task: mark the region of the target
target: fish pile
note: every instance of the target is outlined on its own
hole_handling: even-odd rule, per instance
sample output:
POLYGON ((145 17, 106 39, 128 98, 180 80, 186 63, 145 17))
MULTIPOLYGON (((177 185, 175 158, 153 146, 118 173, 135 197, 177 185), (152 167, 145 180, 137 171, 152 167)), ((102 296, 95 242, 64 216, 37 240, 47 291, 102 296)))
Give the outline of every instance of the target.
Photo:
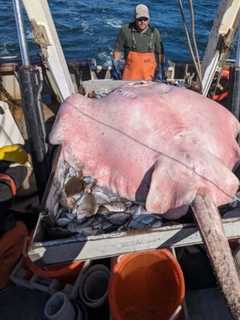
POLYGON ((144 209, 144 205, 127 200, 105 190, 97 185, 97 181, 93 177, 87 176, 82 176, 82 173, 67 165, 64 177, 64 186, 60 194, 58 214, 56 216, 56 226, 63 228, 72 233, 78 233, 84 236, 96 235, 116 231, 136 230, 148 228, 156 228, 162 226, 162 218, 158 215, 149 213, 144 209))

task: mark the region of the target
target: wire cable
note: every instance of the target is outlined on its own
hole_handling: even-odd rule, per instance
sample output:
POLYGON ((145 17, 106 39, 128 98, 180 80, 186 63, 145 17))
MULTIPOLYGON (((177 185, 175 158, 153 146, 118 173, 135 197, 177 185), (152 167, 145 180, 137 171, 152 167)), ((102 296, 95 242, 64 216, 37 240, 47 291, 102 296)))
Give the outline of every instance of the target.
MULTIPOLYGON (((199 67, 198 61, 196 59, 192 44, 191 38, 190 37, 189 32, 186 21, 183 7, 182 0, 178 0, 180 11, 182 17, 183 23, 184 28, 187 39, 189 50, 191 54, 193 61, 197 74, 199 81, 201 90, 202 92, 202 86, 201 71, 199 67)), ((193 18, 193 22, 192 24, 195 29, 195 21, 193 18)), ((195 35, 195 30, 194 33, 195 35)))
POLYGON ((192 34, 192 39, 194 48, 197 61, 199 70, 200 77, 201 83, 202 81, 202 76, 201 65, 200 61, 199 52, 196 40, 195 27, 195 16, 194 11, 193 4, 192 0, 188 0, 189 2, 190 9, 191 15, 192 34))

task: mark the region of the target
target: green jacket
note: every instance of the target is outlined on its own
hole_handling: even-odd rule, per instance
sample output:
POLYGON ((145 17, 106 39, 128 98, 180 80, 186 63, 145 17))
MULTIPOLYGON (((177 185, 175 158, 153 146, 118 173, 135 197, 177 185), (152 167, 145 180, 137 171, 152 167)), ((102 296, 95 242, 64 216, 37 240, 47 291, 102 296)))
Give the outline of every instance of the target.
POLYGON ((158 57, 160 54, 164 54, 163 49, 163 45, 161 41, 160 34, 158 30, 150 25, 149 25, 148 29, 144 32, 139 32, 135 27, 134 22, 125 25, 120 29, 115 46, 115 51, 124 52, 124 58, 126 59, 129 51, 144 52, 154 52, 158 57))

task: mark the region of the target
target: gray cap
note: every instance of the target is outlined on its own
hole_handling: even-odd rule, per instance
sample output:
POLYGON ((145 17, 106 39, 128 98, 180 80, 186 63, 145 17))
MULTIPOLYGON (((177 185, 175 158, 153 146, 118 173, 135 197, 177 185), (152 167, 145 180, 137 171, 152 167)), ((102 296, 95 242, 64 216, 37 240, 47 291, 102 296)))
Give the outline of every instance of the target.
POLYGON ((149 19, 150 18, 149 11, 148 7, 147 6, 143 4, 140 4, 136 6, 135 11, 135 18, 137 19, 143 17, 145 17, 149 19))

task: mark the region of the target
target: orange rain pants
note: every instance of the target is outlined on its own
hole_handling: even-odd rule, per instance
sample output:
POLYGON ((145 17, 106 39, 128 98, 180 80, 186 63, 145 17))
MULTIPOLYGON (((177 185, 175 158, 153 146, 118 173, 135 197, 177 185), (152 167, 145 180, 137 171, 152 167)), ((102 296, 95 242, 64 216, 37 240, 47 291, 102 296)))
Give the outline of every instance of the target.
POLYGON ((155 54, 152 52, 140 52, 130 51, 128 54, 124 68, 122 80, 153 80, 157 65, 156 63, 155 54))
POLYGON ((4 234, 0 239, 0 289, 5 287, 8 283, 10 274, 17 261, 22 253, 28 233, 26 226, 21 222, 17 222, 15 227, 9 231, 4 234))

